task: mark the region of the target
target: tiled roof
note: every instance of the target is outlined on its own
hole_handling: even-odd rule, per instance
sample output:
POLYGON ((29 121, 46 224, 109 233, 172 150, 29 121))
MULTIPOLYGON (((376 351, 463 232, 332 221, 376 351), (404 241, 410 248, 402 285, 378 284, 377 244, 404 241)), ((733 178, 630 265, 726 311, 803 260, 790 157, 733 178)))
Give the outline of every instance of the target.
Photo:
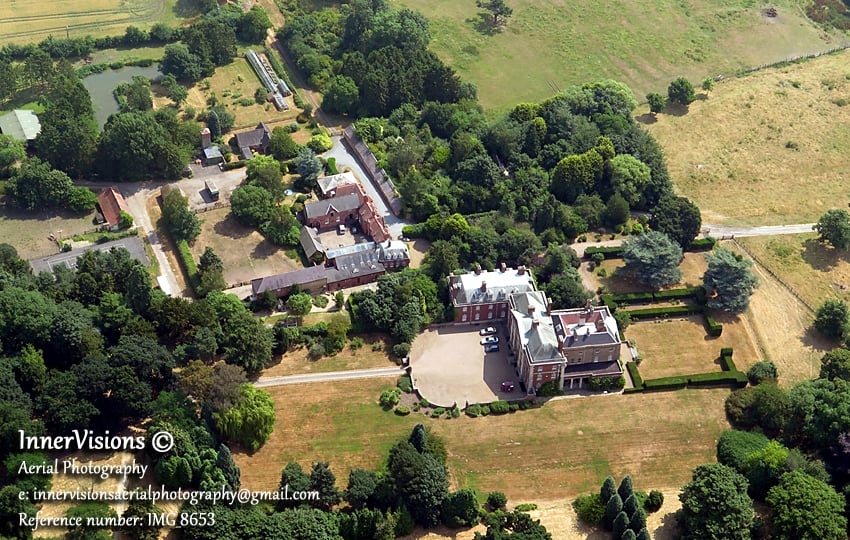
POLYGON ((340 213, 351 212, 357 210, 360 205, 360 201, 356 195, 347 195, 340 197, 336 197, 306 204, 304 208, 304 212, 307 219, 312 219, 328 215, 333 212, 340 213))
POLYGON ((326 250, 318 236, 316 230, 310 227, 302 226, 300 234, 300 242, 305 251, 306 256, 310 258, 317 253, 320 252, 324 253, 326 250))
POLYGON ((112 227, 117 226, 121 221, 120 212, 123 211, 129 214, 130 211, 123 197, 116 187, 109 187, 101 190, 98 195, 98 202, 105 220, 112 227))
POLYGON ((278 290, 288 288, 295 284, 304 284, 327 279, 327 270, 322 264, 285 273, 255 279, 251 281, 252 289, 252 293, 256 295, 268 290, 278 290))

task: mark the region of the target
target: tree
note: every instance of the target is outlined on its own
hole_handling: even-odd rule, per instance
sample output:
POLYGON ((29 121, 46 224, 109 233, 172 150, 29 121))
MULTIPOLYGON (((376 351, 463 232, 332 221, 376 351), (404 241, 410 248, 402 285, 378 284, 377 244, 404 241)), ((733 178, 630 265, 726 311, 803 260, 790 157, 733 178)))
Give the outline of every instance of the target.
POLYGON ((244 225, 255 228, 259 228, 261 224, 268 222, 272 219, 275 206, 273 199, 268 191, 262 187, 251 185, 242 185, 233 191, 231 197, 231 211, 237 220, 244 225))
POLYGON ((179 81, 193 83, 201 79, 203 75, 201 60, 194 54, 190 52, 187 46, 183 43, 168 44, 165 47, 162 59, 159 65, 159 70, 166 75, 172 75, 179 81))
POLYGON ((272 23, 264 9, 259 4, 254 4, 248 12, 245 12, 239 19, 237 30, 237 35, 242 41, 250 43, 261 43, 266 37, 268 29, 272 27, 272 23))
POLYGON ((622 512, 623 506, 623 502, 619 494, 615 494, 607 501, 603 518, 603 525, 609 530, 611 530, 614 522, 618 515, 622 512))
POLYGON ((220 412, 215 412, 212 416, 217 430, 228 440, 236 442, 242 445, 252 452, 256 452, 266 441, 273 431, 275 419, 274 404, 268 392, 255 387, 251 384, 242 384, 240 391, 240 398, 232 407, 220 412))
POLYGON ((666 106, 666 98, 659 93, 650 93, 645 96, 650 107, 651 114, 656 114, 663 111, 666 106))
POLYGON ((636 536, 635 532, 631 529, 627 529, 623 534, 621 538, 621 540, 636 540, 636 536))
POLYGON ((848 330, 848 325, 850 325, 850 310, 845 302, 841 300, 831 299, 827 299, 817 310, 814 325, 815 329, 825 336, 838 339, 844 337, 848 330))
POLYGON ((26 155, 24 145, 24 143, 8 135, 0 134, 0 173, 7 171, 10 167, 18 161, 23 160, 26 155))
POLYGON ((616 488, 615 479, 611 476, 605 477, 605 479, 601 487, 600 492, 600 500, 603 504, 607 504, 613 495, 617 493, 616 488))
POLYGON ((743 474, 746 469, 747 458, 752 454, 759 451, 767 445, 769 440, 764 434, 757 432, 734 430, 726 430, 720 437, 717 444, 717 459, 719 463, 726 465, 734 469, 743 474))
POLYGON ((160 509, 154 505, 153 501, 133 498, 127 505, 126 509, 121 516, 127 520, 128 525, 120 530, 122 533, 132 540, 158 540, 161 527, 154 525, 148 516, 163 513, 160 509))
POLYGON ((612 525, 612 538, 622 538, 623 534, 628 530, 629 522, 629 518, 625 511, 621 511, 616 517, 612 525))
POLYGON ((335 484, 335 476, 330 469, 327 462, 318 462, 313 464, 312 470, 310 476, 310 490, 318 493, 318 500, 311 502, 314 506, 324 511, 328 512, 343 499, 335 484))
POLYGON ((223 276, 224 267, 223 262, 211 247, 207 246, 200 258, 198 268, 200 276, 200 289, 204 295, 213 290, 222 290, 226 288, 226 283, 223 276))
POLYGON ((829 485, 800 471, 783 474, 778 485, 770 489, 766 501, 773 509, 773 524, 776 529, 778 540, 841 540, 846 538, 847 520, 844 515, 845 500, 829 485))
POLYGON ((488 11, 493 17, 492 25, 496 26, 500 24, 500 16, 503 22, 504 22, 511 17, 513 12, 512 8, 507 6, 504 0, 477 0, 477 6, 481 9, 488 11))
POLYGON ((622 244, 623 250, 624 270, 632 275, 641 282, 654 289, 675 284, 681 280, 681 271, 677 268, 682 259, 682 249, 665 234, 654 231, 644 234, 630 237, 622 244))
POLYGON ((448 485, 448 477, 445 465, 432 455, 428 453, 419 453, 408 441, 400 441, 390 451, 388 461, 388 469, 395 483, 402 501, 407 506, 416 522, 429 527, 439 522, 443 501, 447 495, 448 485))
POLYGON ((684 106, 687 106, 695 100, 695 92, 692 84, 685 77, 680 77, 671 82, 668 88, 668 101, 684 106))
POLYGON ((286 303, 287 310, 290 315, 300 318, 302 318, 312 310, 312 297, 306 293, 300 293, 290 296, 286 303))
POLYGON ((701 228, 701 214, 699 208, 687 198, 673 195, 665 195, 659 202, 652 211, 652 217, 649 224, 652 229, 666 234, 684 249, 689 247, 694 238, 699 235, 701 228))
POLYGON ((643 191, 649 183, 651 174, 649 167, 645 164, 633 156, 628 154, 620 154, 612 158, 609 163, 611 174, 611 184, 616 193, 619 193, 628 202, 630 207, 635 207, 642 206, 643 198, 643 191))
POLYGON ((504 493, 496 491, 488 493, 486 504, 490 511, 493 511, 506 508, 507 502, 507 498, 504 493))
POLYGON ((621 481, 620 485, 617 491, 620 498, 625 502, 633 493, 634 495, 633 481, 630 475, 626 475, 621 481))
POLYGON ((177 179, 185 165, 185 157, 179 146, 175 144, 166 129, 156 121, 150 113, 136 111, 111 115, 105 126, 98 146, 97 163, 101 173, 108 178, 119 178, 123 180, 141 180, 149 178, 177 179))
POLYGON ((708 267, 703 279, 708 298, 707 304, 709 308, 735 313, 742 313, 747 309, 750 297, 758 285, 758 278, 751 272, 752 261, 725 248, 718 248, 705 256, 708 263, 708 267))
POLYGON ((359 106, 359 90, 354 80, 349 77, 339 75, 332 78, 329 82, 323 95, 322 108, 328 111, 345 115, 354 114, 359 106))
POLYGON ((592 297, 592 293, 585 288, 576 270, 570 267, 562 274, 555 275, 548 283, 544 284, 542 288, 550 299, 553 305, 561 309, 571 308, 584 306, 587 300, 592 297))
POLYGON ((755 386, 765 381, 776 382, 778 378, 778 372, 774 363, 769 361, 759 361, 750 367, 747 373, 747 377, 750 384, 755 386))
POLYGON ((623 510, 627 515, 630 519, 636 513, 640 506, 637 498, 633 491, 624 501, 623 506, 623 510))
POLYGON ((833 380, 837 378, 850 381, 850 350, 843 348, 838 348, 824 354, 821 360, 821 367, 819 377, 823 379, 833 380))
POLYGON ((105 503, 97 502, 84 502, 70 508, 65 513, 65 517, 70 518, 78 518, 74 522, 79 524, 69 528, 66 538, 73 540, 106 540, 112 536, 93 524, 99 518, 114 519, 118 516, 115 511, 105 503))
POLYGON ((48 163, 35 158, 24 160, 22 165, 13 173, 6 186, 6 192, 11 198, 13 203, 17 206, 28 210, 50 208, 60 208, 66 206, 71 192, 74 188, 72 181, 63 171, 53 169, 48 163))
POLYGON ((278 161, 285 161, 296 157, 300 149, 300 145, 293 140, 289 132, 279 126, 273 129, 270 139, 268 150, 271 155, 278 161))
POLYGON ((162 209, 162 215, 169 230, 177 241, 184 240, 192 244, 201 231, 201 222, 197 215, 188 208, 188 199, 181 194, 179 190, 173 189, 166 194, 163 198, 162 209))
POLYGON ((615 227, 626 223, 630 216, 630 208, 628 203, 623 196, 618 193, 614 193, 607 202, 604 214, 605 223, 611 227, 615 227))
POLYGON ((478 520, 478 513, 479 507, 476 496, 475 491, 469 488, 464 488, 451 493, 444 499, 442 506, 442 522, 449 527, 466 527, 475 525, 478 520))
POLYGON ((682 539, 687 540, 701 540, 705 538, 719 538, 745 540, 750 539, 750 527, 754 514, 751 500, 747 493, 747 480, 733 469, 721 464, 698 465, 694 470, 692 480, 683 487, 679 497, 683 505, 679 518, 679 523, 683 531, 682 539))
POLYGON ((320 160, 310 148, 302 148, 298 153, 295 159, 296 170, 301 177, 302 186, 308 187, 312 190, 316 180, 323 171, 323 166, 320 160))
POLYGON ((369 503, 373 496, 378 485, 378 478, 375 472, 362 469, 352 469, 349 474, 348 484, 345 493, 345 500, 354 508, 360 508, 366 506, 371 506, 369 503))
POLYGON ((850 213, 844 209, 840 210, 834 209, 826 212, 812 228, 820 234, 819 240, 823 242, 828 242, 837 249, 847 249, 850 245, 850 213))
POLYGON ((709 92, 715 89, 715 81, 713 77, 707 77, 702 81, 701 86, 702 90, 709 92))
POLYGON ((281 165, 274 157, 266 155, 259 155, 249 160, 246 166, 246 176, 248 184, 266 189, 276 201, 282 200, 285 194, 286 188, 282 181, 281 165))

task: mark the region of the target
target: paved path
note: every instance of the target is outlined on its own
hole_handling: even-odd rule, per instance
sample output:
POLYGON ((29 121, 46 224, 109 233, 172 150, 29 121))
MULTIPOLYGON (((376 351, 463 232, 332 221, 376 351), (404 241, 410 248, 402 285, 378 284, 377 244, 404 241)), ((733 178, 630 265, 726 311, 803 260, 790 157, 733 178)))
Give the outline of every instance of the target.
POLYGON ((349 380, 369 378, 377 378, 402 375, 404 372, 401 367, 395 367, 391 368, 380 368, 306 374, 261 378, 253 384, 258 387, 270 387, 294 384, 349 380))
POLYGON ((703 224, 703 232, 710 231, 710 235, 714 237, 729 236, 741 237, 764 236, 811 233, 813 230, 814 223, 799 224, 768 226, 746 227, 730 227, 707 224, 703 224))

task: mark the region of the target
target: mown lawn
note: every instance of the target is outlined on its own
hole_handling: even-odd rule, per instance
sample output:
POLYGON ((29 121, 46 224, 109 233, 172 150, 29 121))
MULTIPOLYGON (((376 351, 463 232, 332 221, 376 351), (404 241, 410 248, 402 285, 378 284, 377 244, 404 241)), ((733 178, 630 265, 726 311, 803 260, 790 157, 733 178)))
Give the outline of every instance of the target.
POLYGON ((292 459, 307 467, 316 461, 329 461, 341 487, 346 483, 349 470, 359 467, 377 469, 384 464, 388 449, 400 438, 407 437, 415 423, 424 423, 445 439, 449 455, 449 468, 455 485, 472 487, 482 493, 494 490, 504 491, 511 500, 544 500, 570 496, 596 488, 607 474, 632 474, 642 489, 683 485, 689 478, 693 466, 715 460, 715 440, 728 425, 723 415, 723 402, 730 391, 724 388, 555 400, 536 410, 480 418, 432 419, 415 413, 403 418, 381 410, 376 401, 382 389, 395 385, 395 378, 388 378, 268 388, 274 397, 277 422, 269 442, 253 456, 242 454, 235 456, 242 471, 242 484, 253 489, 276 489, 282 468, 292 459))

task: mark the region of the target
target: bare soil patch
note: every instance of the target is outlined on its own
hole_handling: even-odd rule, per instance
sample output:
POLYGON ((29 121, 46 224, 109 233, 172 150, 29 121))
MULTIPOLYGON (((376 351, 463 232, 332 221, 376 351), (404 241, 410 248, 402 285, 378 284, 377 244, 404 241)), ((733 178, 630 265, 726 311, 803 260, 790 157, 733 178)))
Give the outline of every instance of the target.
POLYGON ((741 318, 724 317, 722 335, 718 337, 707 336, 705 325, 705 319, 701 314, 682 318, 633 322, 625 331, 626 339, 634 339, 639 353, 643 358, 639 368, 641 375, 644 379, 720 371, 719 352, 722 347, 734 347, 733 358, 738 369, 744 371, 751 365, 761 359, 760 355, 741 318))
POLYGON ((224 263, 224 277, 226 282, 231 285, 248 282, 252 279, 291 271, 302 267, 301 263, 289 257, 284 249, 274 245, 264 239, 260 233, 237 222, 230 212, 230 208, 221 208, 199 214, 203 221, 202 231, 191 250, 197 260, 207 247, 212 247, 224 263))
POLYGON ((2 241, 15 247, 21 259, 31 259, 59 253, 59 248, 56 243, 47 237, 51 234, 64 240, 68 240, 72 236, 96 229, 92 221, 94 212, 82 216, 66 211, 28 211, 16 209, 7 205, 0 207, 0 237, 2 241))
POLYGON ((417 239, 407 243, 409 248, 410 258, 410 268, 417 268, 421 267, 423 261, 426 253, 427 253, 431 246, 431 242, 424 239, 417 239))

